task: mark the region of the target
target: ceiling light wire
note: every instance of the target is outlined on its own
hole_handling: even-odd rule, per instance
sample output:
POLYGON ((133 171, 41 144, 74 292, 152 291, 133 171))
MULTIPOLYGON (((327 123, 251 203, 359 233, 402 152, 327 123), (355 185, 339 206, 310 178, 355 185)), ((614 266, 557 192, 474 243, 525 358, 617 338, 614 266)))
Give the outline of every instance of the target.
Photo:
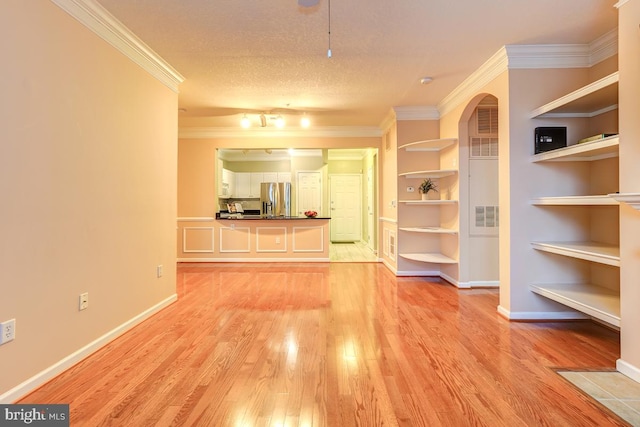
POLYGON ((331 44, 331 0, 328 0, 328 48, 327 57, 330 58, 332 57, 331 44))

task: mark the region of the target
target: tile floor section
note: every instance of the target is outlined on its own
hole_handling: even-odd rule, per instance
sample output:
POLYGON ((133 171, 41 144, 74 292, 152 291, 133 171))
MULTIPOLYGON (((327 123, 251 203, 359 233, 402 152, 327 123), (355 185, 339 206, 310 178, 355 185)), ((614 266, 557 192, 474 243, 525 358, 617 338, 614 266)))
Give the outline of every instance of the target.
POLYGON ((558 373, 584 392, 608 408, 633 426, 640 426, 640 383, 639 383, 620 373, 615 371, 558 371, 558 373))
POLYGON ((329 252, 330 262, 378 262, 378 258, 367 246, 364 242, 335 243, 331 242, 329 252))

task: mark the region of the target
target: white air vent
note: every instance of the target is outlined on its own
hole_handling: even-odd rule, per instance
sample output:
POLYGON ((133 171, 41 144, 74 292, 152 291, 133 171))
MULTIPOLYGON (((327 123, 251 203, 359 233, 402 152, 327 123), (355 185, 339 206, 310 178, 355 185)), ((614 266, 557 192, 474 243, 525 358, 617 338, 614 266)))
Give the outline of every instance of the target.
POLYGON ((471 137, 471 157, 498 157, 498 138, 489 138, 471 137))
POLYGON ((497 107, 489 107, 477 106, 477 132, 479 135, 486 134, 498 134, 498 111, 497 107))
POLYGON ((475 206, 475 226, 485 228, 494 228, 499 226, 499 206, 475 206))

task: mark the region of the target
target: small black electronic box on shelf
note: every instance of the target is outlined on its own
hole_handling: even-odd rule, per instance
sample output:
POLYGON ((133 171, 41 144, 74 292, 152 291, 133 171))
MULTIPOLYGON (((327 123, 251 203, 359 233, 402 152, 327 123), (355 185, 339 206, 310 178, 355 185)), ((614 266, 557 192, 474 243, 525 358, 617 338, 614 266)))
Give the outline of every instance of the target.
POLYGON ((567 127, 537 127, 535 130, 535 154, 557 149, 562 148, 567 146, 567 127))

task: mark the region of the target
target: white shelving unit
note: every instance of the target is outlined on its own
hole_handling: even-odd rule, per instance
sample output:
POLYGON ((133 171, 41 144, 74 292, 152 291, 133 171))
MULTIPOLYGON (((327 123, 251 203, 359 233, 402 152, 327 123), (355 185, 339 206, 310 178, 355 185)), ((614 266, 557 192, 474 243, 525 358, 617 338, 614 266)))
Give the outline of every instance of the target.
POLYGON ((401 173, 397 176, 403 176, 410 179, 425 179, 429 178, 436 179, 442 178, 456 174, 458 171, 454 169, 448 169, 444 170, 434 170, 416 171, 401 173))
POLYGON ((398 201, 399 203, 416 205, 441 205, 452 204, 456 204, 459 202, 456 200, 449 200, 435 199, 427 200, 415 199, 412 199, 408 200, 400 200, 398 201))
POLYGON ((438 253, 399 253, 400 257, 411 260, 421 262, 427 263, 442 264, 456 264, 457 260, 451 258, 445 255, 438 253))
MULTIPOLYGON (((544 196, 532 199, 530 203, 538 209, 550 209, 557 219, 554 226, 580 231, 589 238, 594 232, 594 227, 611 227, 610 222, 598 220, 598 215, 604 215, 617 221, 617 207, 620 202, 613 193, 618 188, 605 188, 607 194, 588 194, 592 180, 598 181, 599 174, 591 178, 592 170, 598 170, 596 162, 618 158, 619 139, 617 135, 538 154, 531 157, 532 163, 551 164, 558 162, 595 162, 588 165, 589 169, 574 168, 560 163, 554 167, 564 169, 566 179, 575 181, 585 194, 544 196), (564 206, 578 208, 581 215, 566 214, 564 206), (583 217, 582 222, 578 222, 577 216, 583 217), (584 215, 589 218, 593 220, 584 221, 584 215)), ((530 243, 535 250, 572 259, 582 260, 600 266, 597 274, 585 282, 582 273, 575 271, 576 283, 532 283, 529 290, 615 327, 620 327, 619 275, 613 274, 620 265, 620 250, 618 245, 585 239, 585 241, 534 241, 530 243), (596 277, 606 283, 590 283, 596 277)), ((583 118, 588 120, 617 109, 618 74, 617 72, 550 102, 532 112, 530 118, 558 119, 583 118)), ((607 174, 615 174, 617 186, 617 162, 607 174)), ((569 271, 579 264, 566 262, 569 271)), ((595 234, 601 237, 607 234, 605 229, 595 234)), ((605 187, 614 186, 606 180, 605 187)), ((562 235, 563 229, 558 229, 558 235, 562 235)), ((548 170, 546 165, 541 174, 548 170)), ((607 168, 613 165, 606 163, 607 168)))
POLYGON ((593 195, 591 196, 570 196, 548 197, 542 197, 531 200, 531 205, 544 206, 612 206, 619 205, 619 202, 612 195, 593 195))
MULTIPOLYGON (((457 260, 443 251, 441 239, 451 239, 446 242, 458 244, 458 231, 452 228, 450 224, 433 224, 441 218, 442 209, 455 210, 457 216, 458 201, 454 196, 450 199, 435 199, 423 200, 411 197, 421 197, 417 192, 409 193, 399 201, 398 222, 400 234, 398 240, 399 258, 420 263, 437 264, 457 264, 457 260), (432 251, 440 246, 440 250, 432 251), (424 252, 418 250, 425 247, 424 252)), ((399 165, 409 170, 399 171, 399 194, 407 187, 417 186, 412 180, 430 178, 438 181, 440 196, 446 195, 450 197, 450 188, 457 187, 458 169, 456 168, 458 155, 457 151, 444 151, 456 149, 458 140, 454 138, 442 138, 444 139, 422 140, 400 145, 398 149, 399 165), (440 168, 424 169, 418 168, 414 169, 406 164, 431 166, 437 164, 440 168), (443 185, 448 188, 445 192, 443 185)), ((407 264, 402 270, 415 269, 415 264, 411 265, 407 264)))
POLYGON ((620 298, 619 293, 610 289, 585 283, 579 283, 577 284, 557 284, 531 285, 530 288, 533 292, 555 301, 563 304, 616 327, 620 327, 620 298))
POLYGON ((429 227, 400 227, 399 230, 415 233, 443 234, 458 234, 458 231, 456 230, 440 227, 429 227))

